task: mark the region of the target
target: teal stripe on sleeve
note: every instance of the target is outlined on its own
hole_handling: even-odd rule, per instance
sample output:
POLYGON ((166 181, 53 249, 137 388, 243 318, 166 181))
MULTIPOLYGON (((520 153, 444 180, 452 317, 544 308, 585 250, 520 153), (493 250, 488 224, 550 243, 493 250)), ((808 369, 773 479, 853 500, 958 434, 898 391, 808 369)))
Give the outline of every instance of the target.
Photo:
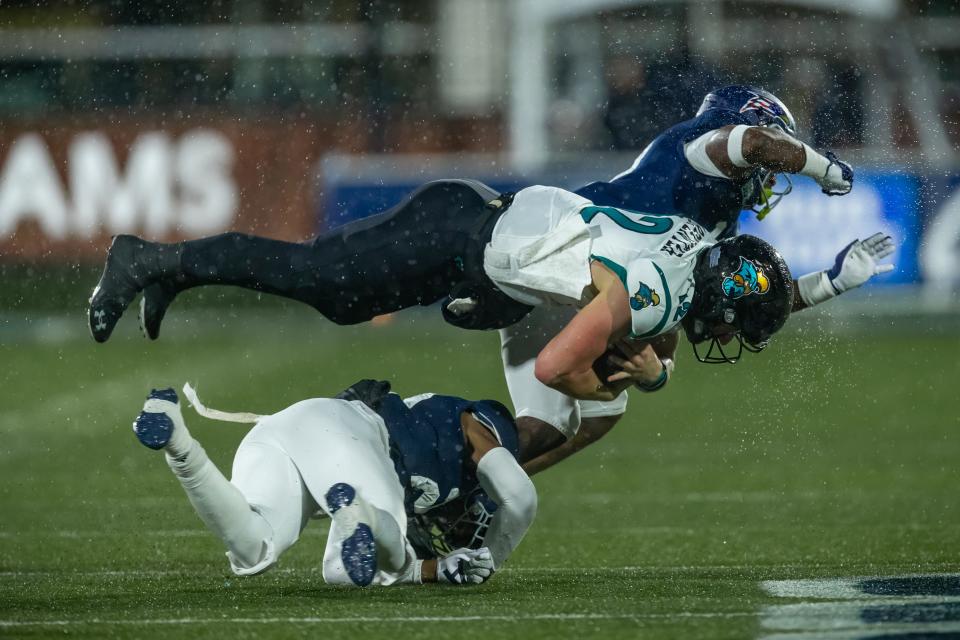
MULTIPOLYGON (((649 331, 639 335, 634 334, 634 338, 643 338, 657 335, 663 328, 666 324, 672 308, 672 300, 668 285, 663 271, 657 264, 652 262, 660 277, 663 289, 666 307, 663 315, 660 321, 654 328, 649 331)), ((628 293, 629 296, 629 288, 628 293)))
POLYGON ((627 273, 625 268, 612 260, 601 256, 591 254, 590 258, 600 262, 616 274, 623 284, 629 296, 629 288, 627 284, 627 273))

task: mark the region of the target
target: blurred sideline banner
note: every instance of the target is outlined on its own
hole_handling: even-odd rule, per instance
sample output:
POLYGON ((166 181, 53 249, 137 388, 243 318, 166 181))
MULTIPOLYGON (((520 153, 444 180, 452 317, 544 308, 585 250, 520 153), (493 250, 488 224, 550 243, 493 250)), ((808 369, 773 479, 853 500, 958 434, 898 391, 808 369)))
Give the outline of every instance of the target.
POLYGON ((278 120, 210 119, 197 116, 174 119, 113 118, 80 120, 72 122, 0 123, 0 255, 4 260, 65 262, 79 260, 100 260, 112 234, 132 233, 156 240, 171 240, 208 235, 234 229, 294 240, 306 238, 314 231, 313 168, 318 153, 326 149, 325 138, 307 123, 286 124, 278 120))
MULTIPOLYGON (((842 197, 826 197, 813 182, 801 176, 794 177, 794 189, 764 221, 757 221, 750 211, 741 215, 741 232, 757 235, 771 242, 781 251, 795 276, 832 266, 837 253, 854 239, 863 239, 878 231, 890 234, 897 242, 897 250, 891 259, 897 269, 871 281, 871 287, 924 283, 927 288, 952 295, 960 286, 960 175, 924 176, 894 171, 860 171, 852 193, 842 197)), ((338 172, 337 178, 323 180, 323 197, 318 212, 318 232, 389 208, 418 186, 441 175, 420 175, 417 180, 394 176, 387 180, 350 178, 338 172)), ((546 174, 525 180, 496 176, 485 179, 483 175, 461 176, 479 179, 499 190, 515 190, 531 184, 551 184, 575 189, 589 180, 571 183, 571 176, 546 174)))
POLYGON ((772 243, 782 254, 795 277, 831 266, 838 252, 855 239, 864 239, 879 231, 891 235, 898 248, 889 261, 896 265, 896 270, 871 280, 873 285, 915 283, 920 279, 918 269, 918 250, 923 216, 920 195, 920 181, 917 177, 901 174, 860 172, 857 176, 854 190, 846 196, 826 197, 815 183, 802 177, 795 177, 793 191, 761 222, 750 211, 741 215, 741 232, 758 236, 772 243))

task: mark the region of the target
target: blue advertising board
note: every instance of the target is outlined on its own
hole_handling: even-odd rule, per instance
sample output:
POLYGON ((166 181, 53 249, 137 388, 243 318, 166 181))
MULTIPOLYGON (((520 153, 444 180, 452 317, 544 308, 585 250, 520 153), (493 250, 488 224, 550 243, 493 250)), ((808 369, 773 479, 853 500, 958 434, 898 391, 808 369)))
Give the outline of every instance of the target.
POLYGON ((770 242, 780 251, 795 277, 833 265, 836 254, 853 240, 865 238, 879 231, 892 235, 897 247, 896 252, 887 260, 897 266, 894 270, 871 281, 872 285, 914 283, 920 279, 917 259, 922 221, 921 182, 916 176, 896 173, 859 173, 854 188, 847 196, 826 197, 816 184, 804 178, 795 178, 793 191, 761 222, 750 211, 741 215, 741 232, 758 236, 770 242))

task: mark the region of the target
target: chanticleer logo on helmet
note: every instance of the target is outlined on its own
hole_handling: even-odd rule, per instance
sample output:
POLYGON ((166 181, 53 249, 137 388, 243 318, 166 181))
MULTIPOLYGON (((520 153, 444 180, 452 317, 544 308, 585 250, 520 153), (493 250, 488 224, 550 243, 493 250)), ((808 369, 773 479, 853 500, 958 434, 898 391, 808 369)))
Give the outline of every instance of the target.
POLYGON ((724 277, 722 284, 723 291, 728 298, 735 299, 756 293, 762 295, 767 293, 770 288, 770 282, 763 270, 750 260, 741 257, 737 271, 724 277))
POLYGON ((633 310, 640 310, 650 306, 656 306, 660 304, 660 297, 656 291, 647 285, 641 282, 637 291, 630 299, 630 304, 633 310))

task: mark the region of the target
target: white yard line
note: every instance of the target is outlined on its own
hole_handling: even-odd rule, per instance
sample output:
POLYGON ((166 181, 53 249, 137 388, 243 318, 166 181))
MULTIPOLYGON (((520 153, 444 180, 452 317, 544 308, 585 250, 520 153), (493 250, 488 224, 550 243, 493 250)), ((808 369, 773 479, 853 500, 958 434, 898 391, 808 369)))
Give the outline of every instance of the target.
MULTIPOLYGON (((769 594, 775 597, 788 598, 801 598, 839 600, 861 600, 867 598, 879 603, 885 602, 887 599, 901 597, 896 595, 890 596, 865 594, 859 587, 865 581, 889 579, 920 578, 951 578, 960 579, 960 574, 954 573, 914 573, 878 576, 869 576, 829 579, 779 580, 765 581, 761 582, 761 587, 769 594)), ((952 597, 948 598, 937 596, 942 600, 956 600, 952 597)))
MULTIPOLYGON (((632 493, 630 497, 630 502, 673 502, 678 501, 704 503, 761 503, 781 501, 788 497, 795 500, 819 500, 828 495, 833 496, 843 493, 848 494, 853 492, 822 492, 808 491, 786 492, 757 491, 753 492, 733 491, 717 491, 719 492, 663 493, 646 493, 642 492, 632 493)), ((606 492, 585 492, 563 497, 566 502, 572 504, 618 503, 624 500, 621 494, 606 492)))
POLYGON ((950 635, 955 638, 960 630, 960 621, 955 620, 955 613, 960 604, 960 597, 950 589, 945 589, 943 595, 918 589, 917 595, 894 592, 889 594, 872 593, 865 583, 915 579, 935 580, 940 582, 955 581, 960 575, 955 573, 909 573, 895 575, 796 580, 761 581, 761 587, 773 597, 808 600, 804 602, 764 606, 758 614, 761 627, 775 633, 764 636, 762 640, 804 640, 815 638, 826 640, 841 640, 892 635, 901 637, 950 635))
MULTIPOLYGON (((26 538, 32 541, 41 538, 89 539, 104 538, 130 537, 133 533, 129 531, 107 530, 69 530, 33 529, 20 531, 0 531, 0 539, 26 538)), ((194 529, 164 529, 135 532, 138 537, 206 538, 213 536, 210 532, 201 528, 194 529)), ((636 526, 615 528, 619 532, 627 531, 650 534, 689 535, 696 534, 696 529, 685 527, 651 525, 652 526, 636 526)), ((304 530, 299 537, 326 537, 328 528, 314 525, 304 530)), ((171 504, 179 504, 184 501, 178 496, 176 500, 167 501, 171 504)), ((318 523, 325 520, 317 519, 318 523)))
POLYGON ((389 616, 319 617, 225 618, 113 619, 25 620, 0 620, 0 628, 87 625, 94 624, 103 625, 154 626, 158 625, 247 624, 310 624, 409 623, 466 622, 569 621, 625 620, 634 621, 684 618, 689 619, 734 618, 751 617, 757 614, 752 611, 736 612, 685 612, 637 614, 535 614, 451 616, 389 616))
POLYGON ((793 580, 777 580, 761 582, 761 586, 770 596, 786 598, 856 599, 861 598, 865 595, 857 586, 863 579, 851 578, 844 578, 840 579, 815 579, 793 580))

